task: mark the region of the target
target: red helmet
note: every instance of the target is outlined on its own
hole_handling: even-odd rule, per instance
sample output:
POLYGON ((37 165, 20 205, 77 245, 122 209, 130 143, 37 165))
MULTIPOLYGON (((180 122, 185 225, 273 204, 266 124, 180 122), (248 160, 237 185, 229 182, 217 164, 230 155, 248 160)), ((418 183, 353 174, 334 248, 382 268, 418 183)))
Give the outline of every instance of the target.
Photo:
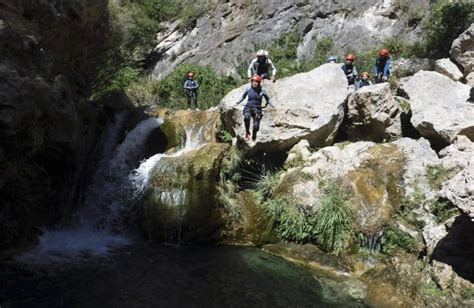
POLYGON ((349 61, 354 61, 355 59, 355 55, 353 54, 349 54, 346 56, 346 60, 349 61))
POLYGON ((251 78, 251 81, 258 81, 256 82, 261 83, 262 79, 261 76, 255 74, 255 76, 254 74, 251 78))
POLYGON ((187 77, 194 77, 194 73, 192 72, 188 72, 187 75, 187 77))
POLYGON ((383 48, 379 51, 379 55, 383 57, 385 57, 389 55, 389 50, 387 48, 383 48))

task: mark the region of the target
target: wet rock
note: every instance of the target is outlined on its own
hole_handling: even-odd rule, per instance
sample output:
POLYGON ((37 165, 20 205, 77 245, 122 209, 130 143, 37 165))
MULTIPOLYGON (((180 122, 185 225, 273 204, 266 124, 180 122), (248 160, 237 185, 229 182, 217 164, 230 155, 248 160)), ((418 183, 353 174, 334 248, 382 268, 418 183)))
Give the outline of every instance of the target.
POLYGON ((459 69, 456 65, 447 58, 443 58, 445 59, 440 59, 435 62, 435 71, 448 77, 455 81, 459 81, 463 76, 462 72, 459 69))
POLYGON ((474 67, 474 24, 470 24, 472 25, 465 31, 455 40, 453 41, 450 52, 451 56, 458 64, 462 66, 464 70, 464 74, 467 75, 473 71, 474 67))
MULTIPOLYGON (((246 143, 242 142, 240 147, 258 151, 286 151, 301 140, 306 139, 312 147, 320 147, 332 144, 343 117, 343 104, 347 96, 347 81, 338 64, 326 64, 307 73, 303 73, 279 80, 275 83, 264 83, 263 87, 267 89, 276 104, 275 108, 267 107, 260 124, 260 129, 255 142, 246 143)), ((245 131, 242 111, 245 104, 245 100, 235 109, 235 104, 245 90, 246 85, 230 92, 220 103, 222 121, 231 134, 242 140, 245 131)))
POLYGON ((454 138, 458 135, 466 135, 469 139, 474 140, 474 105, 468 102, 470 95, 471 88, 459 82, 455 82, 447 77, 435 72, 428 72, 422 71, 405 81, 401 82, 399 86, 409 97, 412 114, 411 122, 420 135, 430 140, 432 147, 438 150, 452 143, 454 138))
POLYGON ((391 93, 390 87, 388 83, 383 83, 375 85, 364 87, 353 93, 349 96, 348 103, 347 119, 348 123, 347 131, 348 139, 352 141, 363 140, 378 142, 389 139, 395 139, 401 136, 401 129, 399 117, 400 109, 398 101, 394 99, 391 93), (392 126, 397 126, 394 130, 392 126))
POLYGON ((139 208, 139 225, 148 238, 169 241, 210 241, 219 239, 218 230, 222 223, 218 210, 217 190, 218 178, 222 161, 230 146, 226 144, 208 143, 196 150, 191 150, 180 155, 165 156, 160 159, 152 170, 150 178, 150 186, 139 208))

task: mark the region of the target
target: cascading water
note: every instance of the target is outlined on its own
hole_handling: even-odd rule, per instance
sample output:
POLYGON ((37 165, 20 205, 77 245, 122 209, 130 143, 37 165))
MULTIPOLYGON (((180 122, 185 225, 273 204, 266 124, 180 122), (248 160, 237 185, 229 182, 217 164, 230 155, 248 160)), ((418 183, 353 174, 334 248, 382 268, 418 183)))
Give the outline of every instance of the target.
MULTIPOLYGON (((142 121, 131 131, 127 134, 123 142, 117 145, 126 117, 126 111, 117 115, 116 121, 108 126, 104 135, 102 152, 100 156, 97 170, 85 194, 84 207, 75 214, 76 224, 72 227, 59 230, 48 230, 40 238, 39 244, 31 251, 19 257, 19 261, 49 262, 74 260, 78 257, 91 255, 98 256, 106 254, 112 248, 128 244, 131 240, 126 236, 127 226, 127 221, 130 215, 129 211, 147 188, 150 172, 163 156, 177 157, 188 151, 199 148, 207 141, 203 133, 207 130, 206 126, 196 127, 192 125, 185 127, 186 135, 185 145, 178 151, 169 155, 159 153, 141 162, 139 166, 135 168, 140 159, 140 150, 144 145, 150 133, 163 123, 161 119, 151 118, 142 121)), ((168 196, 162 196, 177 204, 185 200, 185 191, 177 189, 175 193, 163 192, 168 196)))
POLYGON ((143 121, 127 134, 123 142, 117 145, 127 115, 126 111, 117 115, 116 120, 107 127, 103 139, 103 145, 96 173, 86 191, 85 196, 84 207, 76 214, 74 227, 58 230, 48 230, 40 237, 39 244, 31 251, 19 257, 19 261, 46 262, 65 261, 88 255, 100 256, 104 254, 111 248, 126 244, 130 241, 125 234, 124 217, 127 211, 133 204, 136 196, 135 187, 140 187, 145 184, 130 181, 129 176, 140 159, 140 150, 144 145, 150 133, 162 123, 162 119, 150 118, 143 121))

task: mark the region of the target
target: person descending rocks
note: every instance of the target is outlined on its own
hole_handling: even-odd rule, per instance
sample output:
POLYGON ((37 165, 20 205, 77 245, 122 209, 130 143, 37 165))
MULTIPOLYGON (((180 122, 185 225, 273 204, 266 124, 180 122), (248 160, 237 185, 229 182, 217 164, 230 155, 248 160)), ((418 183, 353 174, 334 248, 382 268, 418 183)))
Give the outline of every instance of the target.
POLYGON ((366 71, 364 71, 361 75, 361 77, 359 81, 358 82, 358 88, 363 88, 361 87, 372 85, 372 82, 370 80, 370 76, 368 72, 366 71))
POLYGON ((198 104, 197 100, 198 96, 197 92, 199 87, 198 81, 194 80, 194 73, 190 71, 186 75, 186 79, 183 87, 185 91, 185 96, 186 94, 187 98, 188 109, 191 109, 191 105, 192 101, 194 103, 194 107, 198 110, 198 104))
POLYGON ((259 49, 256 54, 256 58, 252 60, 248 68, 248 76, 249 80, 253 75, 259 75, 263 79, 270 79, 275 82, 275 78, 277 70, 272 61, 268 57, 268 52, 262 49, 259 49), (271 77, 269 70, 271 66, 271 77))
POLYGON ((379 83, 388 81, 388 80, 390 73, 389 68, 390 70, 391 59, 389 55, 389 50, 386 48, 382 48, 379 52, 379 54, 375 61, 374 68, 374 74, 376 82, 379 83))
POLYGON ((346 75, 349 85, 350 85, 354 84, 357 89, 357 85, 356 82, 358 78, 358 74, 355 66, 354 65, 355 55, 353 54, 348 54, 345 59, 345 63, 341 67, 344 72, 346 75))
POLYGON ((270 104, 270 106, 275 107, 267 93, 261 86, 262 77, 256 74, 251 77, 251 84, 246 88, 239 101, 235 103, 235 107, 239 104, 248 96, 248 99, 243 111, 245 127, 246 132, 244 138, 248 142, 252 136, 252 140, 256 140, 257 134, 259 128, 260 122, 263 116, 262 107, 262 100, 264 97, 266 101, 266 105, 270 104), (251 117, 253 121, 253 130, 250 134, 250 121, 251 117))

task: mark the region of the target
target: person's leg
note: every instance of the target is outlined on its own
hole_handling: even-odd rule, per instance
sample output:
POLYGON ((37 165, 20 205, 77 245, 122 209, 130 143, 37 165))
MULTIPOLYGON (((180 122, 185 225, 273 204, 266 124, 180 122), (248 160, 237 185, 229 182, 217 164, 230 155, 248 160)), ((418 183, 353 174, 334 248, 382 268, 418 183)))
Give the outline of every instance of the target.
POLYGON ((250 126, 251 112, 248 108, 244 108, 243 115, 244 115, 244 119, 246 134, 246 138, 248 134, 249 136, 250 134, 250 126))
POLYGON ((261 110, 254 112, 253 121, 253 126, 252 139, 256 141, 257 133, 259 130, 260 123, 262 116, 263 115, 261 110))
POLYGON ((197 91, 193 91, 193 95, 194 105, 197 110, 198 107, 198 96, 197 91))

